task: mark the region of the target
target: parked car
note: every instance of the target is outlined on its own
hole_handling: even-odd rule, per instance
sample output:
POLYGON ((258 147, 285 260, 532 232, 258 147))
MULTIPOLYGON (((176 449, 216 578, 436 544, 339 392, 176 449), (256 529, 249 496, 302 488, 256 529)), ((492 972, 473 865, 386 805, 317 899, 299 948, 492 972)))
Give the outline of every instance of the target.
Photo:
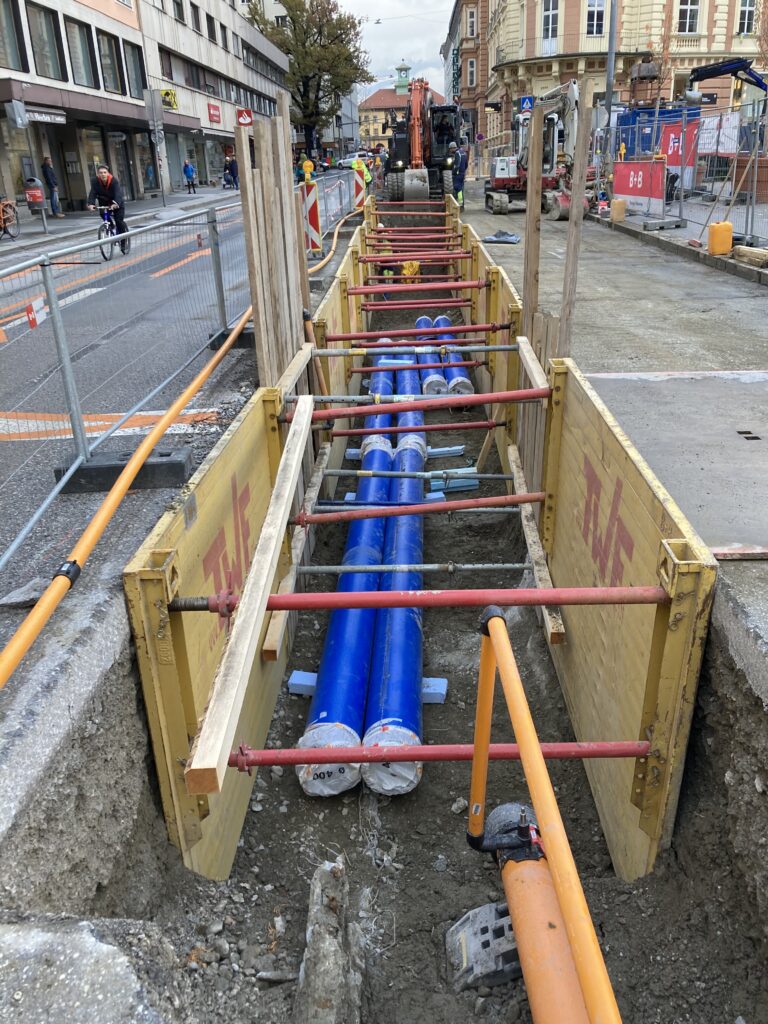
POLYGON ((343 158, 338 161, 337 166, 344 169, 350 169, 352 166, 354 161, 359 158, 363 160, 364 162, 368 160, 370 154, 366 151, 362 150, 347 154, 343 158))

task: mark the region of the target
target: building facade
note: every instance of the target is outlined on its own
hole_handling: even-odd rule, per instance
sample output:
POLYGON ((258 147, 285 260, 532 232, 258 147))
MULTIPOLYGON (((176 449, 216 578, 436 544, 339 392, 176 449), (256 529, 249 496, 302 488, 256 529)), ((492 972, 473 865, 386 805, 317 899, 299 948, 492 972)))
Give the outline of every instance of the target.
POLYGON ((51 156, 65 211, 84 207, 96 166, 106 162, 121 183, 129 200, 158 194, 161 174, 166 187, 182 187, 181 167, 185 158, 192 158, 202 181, 219 180, 225 154, 233 146, 235 106, 249 106, 261 117, 273 114, 288 62, 240 13, 240 0, 58 0, 0 0, 0 115, 0 192, 21 198, 26 177, 40 177, 43 157, 51 156), (163 136, 152 138, 145 99, 147 88, 163 91, 163 136))
POLYGON ((487 134, 487 113, 486 108, 489 83, 489 51, 488 46, 489 0, 455 0, 451 15, 447 37, 440 50, 444 63, 446 89, 450 84, 451 90, 445 93, 450 97, 458 96, 466 123, 466 135, 470 144, 484 140, 487 134))
POLYGON ((249 107, 257 118, 275 116, 278 96, 285 88, 285 75, 288 69, 288 58, 270 42, 246 19, 247 6, 236 0, 141 0, 141 20, 145 41, 148 85, 161 91, 163 98, 164 141, 161 148, 165 181, 175 188, 183 187, 182 169, 185 158, 193 161, 201 181, 217 183, 222 180, 225 157, 234 153, 234 128, 237 107, 249 107))
MULTIPOLYGON (((509 129, 515 102, 523 95, 540 96, 570 78, 591 78, 598 103, 605 100, 610 0, 489 0, 488 50, 491 70, 487 101, 500 107, 489 115, 488 139, 498 138, 509 129)), ((683 96, 688 77, 692 69, 732 56, 758 57, 755 0, 617 0, 617 24, 615 75, 612 101, 616 105, 653 103, 658 93, 664 102, 683 96)), ((749 88, 730 77, 708 80, 701 88, 716 95, 719 105, 741 102, 749 88)))

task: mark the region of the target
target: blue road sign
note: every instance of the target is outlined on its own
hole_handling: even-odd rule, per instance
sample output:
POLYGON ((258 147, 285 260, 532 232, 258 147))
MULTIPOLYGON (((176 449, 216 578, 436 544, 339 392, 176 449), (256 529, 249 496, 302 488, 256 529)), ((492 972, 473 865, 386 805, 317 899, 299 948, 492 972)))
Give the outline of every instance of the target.
POLYGON ((520 97, 520 108, 521 112, 529 112, 533 110, 534 106, 534 96, 529 95, 520 97))

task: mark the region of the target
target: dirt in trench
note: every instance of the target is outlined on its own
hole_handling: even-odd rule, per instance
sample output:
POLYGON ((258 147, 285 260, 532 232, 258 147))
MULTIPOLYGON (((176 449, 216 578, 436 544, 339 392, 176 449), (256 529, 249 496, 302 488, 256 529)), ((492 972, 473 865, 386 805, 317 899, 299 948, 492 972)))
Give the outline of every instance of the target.
MULTIPOLYGON (((162 874, 131 869, 134 854, 127 856, 125 877, 102 894, 96 911, 106 916, 146 916, 146 928, 104 920, 101 931, 126 947, 168 1019, 209 1024, 222 1018, 278 1024, 290 1019, 295 983, 273 985, 254 979, 258 970, 298 970, 305 942, 306 903, 311 876, 320 862, 343 855, 348 867, 351 909, 367 938, 363 1017, 366 1024, 414 1024, 425 1021, 455 1024, 478 1015, 492 1022, 531 1021, 523 982, 455 995, 447 982, 444 933, 466 910, 503 897, 497 869, 489 858, 472 851, 465 841, 466 812, 451 809, 457 799, 468 796, 469 764, 427 764, 419 787, 405 798, 381 798, 362 787, 341 797, 315 800, 304 795, 292 770, 259 772, 232 875, 225 884, 202 881, 162 855, 162 874)), ((760 933, 747 927, 749 897, 721 855, 716 824, 701 804, 687 810, 685 787, 695 788, 689 774, 684 784, 682 821, 673 845, 651 877, 629 885, 615 878, 585 774, 579 762, 550 762, 550 772, 624 1020, 628 1022, 768 1024, 768 1001, 761 971, 760 933)), ((425 742, 471 742, 480 636, 477 609, 424 611, 424 674, 449 678, 448 702, 424 707, 425 742)), ((501 513, 428 517, 425 526, 425 561, 522 561, 526 557, 518 516, 501 513)), ((541 741, 573 738, 556 677, 533 609, 508 610, 510 634, 541 741)), ((316 670, 321 656, 327 613, 304 613, 288 669, 316 670)), ((281 693, 268 745, 293 747, 304 731, 308 701, 281 693)), ((520 764, 495 762, 489 767, 489 805, 528 798, 520 764)), ((522 572, 426 576, 428 588, 530 585, 522 572)), ((432 446, 466 443, 464 457, 439 461, 440 468, 473 463, 483 436, 474 432, 428 434, 432 446)), ((313 558, 317 564, 339 564, 344 544, 343 530, 321 528, 313 558)), ((497 691, 493 740, 512 740, 508 714, 497 691)), ((146 814, 153 844, 167 853, 157 801, 146 814)), ((333 589, 334 577, 315 577, 315 589, 333 589)), ((500 493, 498 486, 486 482, 476 494, 500 493)), ((377 324, 384 329, 404 324, 394 320, 377 324)), ((478 418, 470 411, 455 420, 478 418)))

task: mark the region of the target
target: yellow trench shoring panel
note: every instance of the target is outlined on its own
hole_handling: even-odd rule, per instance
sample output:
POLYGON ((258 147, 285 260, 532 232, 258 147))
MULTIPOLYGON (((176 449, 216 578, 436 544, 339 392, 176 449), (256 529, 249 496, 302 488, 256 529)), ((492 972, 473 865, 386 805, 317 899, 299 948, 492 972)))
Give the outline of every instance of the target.
MULTIPOLYGON (((250 400, 182 492, 180 507, 165 514, 125 570, 124 583, 136 646, 165 816, 171 840, 180 848, 187 867, 208 877, 222 879, 229 875, 254 780, 245 773, 228 772, 221 793, 204 796, 189 796, 184 785, 184 767, 208 701, 226 637, 226 621, 210 613, 167 614, 167 604, 176 596, 210 595, 231 585, 236 594, 241 593, 268 505, 282 449, 276 421, 278 389, 260 389, 250 400)), ((285 666, 285 649, 274 662, 255 659, 237 731, 257 745, 265 740, 285 666)), ((278 579, 288 568, 288 558, 283 556, 277 572, 278 579)))
POLYGON ((587 761, 585 765, 616 872, 628 881, 649 872, 660 849, 668 844, 673 827, 716 572, 716 561, 623 431, 571 360, 550 361, 550 382, 555 391, 549 413, 545 470, 546 501, 540 527, 554 586, 637 586, 661 583, 673 599, 668 607, 612 606, 562 608, 568 643, 550 647, 577 740, 650 738, 652 755, 640 761, 587 761))

